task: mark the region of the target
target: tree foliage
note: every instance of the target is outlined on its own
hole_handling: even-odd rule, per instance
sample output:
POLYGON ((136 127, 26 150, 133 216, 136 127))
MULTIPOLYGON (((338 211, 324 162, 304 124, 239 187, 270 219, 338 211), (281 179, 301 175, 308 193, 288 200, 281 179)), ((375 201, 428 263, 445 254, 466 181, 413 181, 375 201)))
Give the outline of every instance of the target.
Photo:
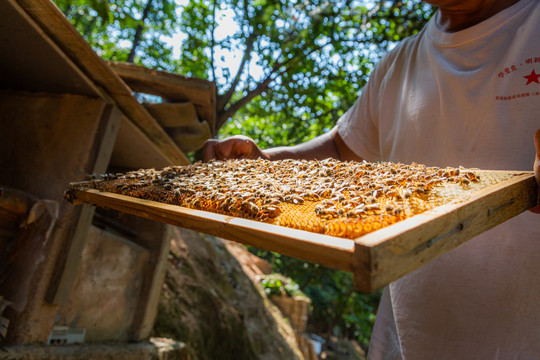
POLYGON ((217 80, 220 87, 217 110, 220 124, 228 123, 221 136, 242 133, 257 139, 262 147, 293 144, 305 141, 328 130, 354 102, 374 65, 385 52, 398 41, 417 32, 432 14, 432 8, 417 1, 368 3, 364 1, 337 0, 332 2, 320 1, 259 0, 253 1, 224 0, 213 3, 201 0, 188 4, 183 13, 182 25, 185 32, 191 34, 183 45, 182 68, 185 73, 202 76, 199 60, 208 67, 205 73, 217 80), (216 8, 221 11, 232 9, 238 26, 236 31, 217 40, 215 24, 216 8), (241 60, 237 66, 222 64, 217 68, 215 53, 242 51, 241 60), (202 4, 206 4, 205 11, 195 14, 202 4))
POLYGON ((178 61, 172 59, 172 49, 163 41, 163 37, 172 35, 178 26, 177 5, 174 0, 55 0, 55 2, 94 50, 103 58, 111 61, 132 62, 152 68, 156 68, 174 72, 178 70, 178 61))
POLYGON ((326 337, 334 336, 356 340, 364 349, 368 348, 372 327, 374 323, 376 310, 380 299, 380 291, 372 294, 366 294, 354 291, 352 274, 332 269, 312 263, 306 262, 279 254, 251 248, 253 253, 271 262, 274 270, 279 273, 291 278, 299 286, 299 290, 311 299, 312 304, 309 317, 308 330, 326 337))

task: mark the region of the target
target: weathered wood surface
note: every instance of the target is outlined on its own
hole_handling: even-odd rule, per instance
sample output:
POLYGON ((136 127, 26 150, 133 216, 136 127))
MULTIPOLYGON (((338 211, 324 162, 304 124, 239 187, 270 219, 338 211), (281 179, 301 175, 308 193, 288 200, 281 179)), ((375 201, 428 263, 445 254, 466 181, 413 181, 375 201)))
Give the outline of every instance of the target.
POLYGON ((281 253, 337 269, 352 272, 355 278, 355 288, 365 292, 371 292, 391 282, 460 244, 526 210, 537 204, 537 186, 532 172, 523 172, 507 180, 468 195, 461 201, 455 201, 355 239, 349 240, 282 227, 274 225, 201 211, 89 189, 75 191, 75 202, 91 203, 159 221, 218 236, 260 248, 281 253))
POLYGON ((133 122, 174 164, 186 164, 190 162, 183 153, 174 143, 157 122, 136 100, 127 86, 94 51, 90 46, 65 17, 51 0, 6 0, 33 22, 34 27, 50 42, 54 43, 74 65, 77 69, 95 84, 94 88, 98 90, 98 95, 110 104, 115 104, 129 120, 133 122))
POLYGON ((0 1, 0 54, 0 67, 2 71, 0 88, 23 91, 58 93, 68 93, 96 97, 100 91, 85 74, 80 71, 71 60, 35 23, 20 7, 9 1, 0 1))
POLYGON ((186 102, 184 103, 160 103, 144 104, 145 107, 160 124, 166 132, 185 153, 189 153, 201 149, 206 141, 212 136, 209 124, 206 120, 199 121, 195 107, 192 103, 186 102))
MULTIPOLYGON (((2 91, 0 98, 0 117, 3 121, 0 133, 0 183, 32 195, 38 199, 49 199, 58 204, 58 215, 43 206, 34 205, 33 219, 38 212, 47 209, 51 214, 41 227, 39 220, 26 228, 18 228, 15 246, 21 249, 17 256, 13 258, 9 277, 13 287, 8 289, 8 284, 0 285, 4 294, 10 294, 10 301, 17 297, 18 309, 11 320, 10 331, 18 343, 46 342, 58 308, 46 302, 45 298, 61 253, 71 238, 80 210, 65 203, 62 199, 66 184, 75 179, 84 179, 85 175, 92 172, 94 164, 98 159, 94 148, 101 140, 96 139, 101 129, 99 120, 108 104, 98 98, 78 95, 24 92, 2 91), (62 220, 54 222, 55 215, 62 220)), ((41 205, 49 205, 45 200, 40 200, 41 205)))
POLYGON ((7 265, 10 252, 10 245, 15 239, 32 206, 39 200, 29 194, 18 190, 0 185, 0 274, 4 274, 4 270, 7 265))
MULTIPOLYGON (((79 229, 88 228, 94 208, 87 205, 88 210, 74 208, 61 199, 67 182, 76 179, 83 179, 86 174, 107 171, 118 126, 104 119, 121 119, 137 130, 131 141, 148 143, 153 157, 162 160, 162 166, 173 164, 188 164, 186 157, 151 116, 135 99, 126 84, 101 60, 50 0, 0 0, 1 33, 0 40, 1 63, 6 72, 0 87, 0 117, 2 121, 0 163, 0 183, 25 191, 41 199, 31 207, 23 225, 7 235, 17 235, 10 245, 12 257, 2 265, 10 265, 1 279, 2 294, 8 294, 14 305, 13 318, 10 324, 9 341, 20 343, 44 343, 58 314, 59 303, 69 296, 71 287, 69 278, 77 272, 78 260, 87 232, 79 229)), ((153 162, 144 167, 160 166, 153 162)), ((12 208, 14 214, 23 211, 12 208)))
POLYGON ((215 83, 200 79, 192 78, 188 78, 180 75, 168 73, 131 64, 115 62, 109 62, 108 64, 114 72, 122 78, 131 89, 137 92, 145 93, 159 96, 172 102, 190 102, 196 107, 199 119, 207 121, 211 129, 215 129, 216 93, 216 88, 215 83))
POLYGON ((129 332, 129 337, 131 341, 142 341, 149 338, 152 334, 155 319, 157 315, 160 298, 167 268, 171 237, 172 233, 172 226, 163 224, 162 231, 156 236, 158 241, 155 241, 155 245, 150 247, 150 253, 151 261, 148 262, 145 273, 142 286, 142 290, 139 298, 137 310, 133 319, 131 328, 129 332))
POLYGON ((111 168, 122 169, 160 168, 171 165, 170 159, 161 152, 154 142, 141 140, 147 138, 140 128, 124 117, 121 123, 120 127, 109 165, 111 168))
MULTIPOLYGON (((141 311, 139 308, 142 294, 147 291, 143 286, 148 267, 152 262, 149 250, 130 241, 126 241, 124 237, 102 228, 91 225, 81 254, 74 284, 68 300, 64 306, 60 307, 56 317, 56 324, 68 324, 74 328, 86 328, 85 342, 91 343, 106 342, 123 342, 137 340, 132 338, 130 332, 132 324, 141 311)), ((161 294, 158 289, 157 295, 161 294)))
MULTIPOLYGON (((95 209, 94 207, 84 206, 77 222, 71 241, 66 244, 66 247, 61 254, 58 267, 49 288, 47 296, 47 301, 54 304, 66 304, 69 298, 77 273, 81 256, 88 233, 95 209)), ((106 172, 120 125, 122 114, 117 108, 111 105, 107 105, 103 110, 95 140, 96 144, 92 148, 91 158, 92 170, 93 173, 102 173, 106 172)))
POLYGON ((30 208, 38 199, 29 194, 16 189, 11 188, 0 185, 0 212, 3 218, 6 217, 16 222, 21 222, 26 216, 30 208))
POLYGON ((53 233, 59 214, 59 202, 48 200, 38 200, 29 210, 28 215, 19 228, 15 240, 11 243, 7 261, 0 265, 0 287, 5 298, 12 303, 11 307, 14 311, 7 315, 10 321, 7 337, 7 342, 13 344, 34 343, 43 341, 44 333, 50 331, 45 329, 52 323, 54 316, 54 309, 50 306, 44 306, 42 301, 48 282, 48 277, 53 260, 46 257, 51 253, 51 247, 55 246, 53 233))

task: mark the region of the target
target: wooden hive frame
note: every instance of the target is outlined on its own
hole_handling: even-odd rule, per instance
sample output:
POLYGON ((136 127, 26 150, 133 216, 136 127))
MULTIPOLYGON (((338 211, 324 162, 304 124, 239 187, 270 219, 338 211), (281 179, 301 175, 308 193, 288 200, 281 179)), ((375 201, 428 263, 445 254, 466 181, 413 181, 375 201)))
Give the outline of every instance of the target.
POLYGON ((464 200, 442 205, 384 228, 351 240, 244 219, 131 197, 124 195, 83 188, 75 186, 72 194, 74 203, 89 203, 224 238, 263 249, 280 253, 354 274, 355 289, 365 292, 372 292, 404 275, 483 232, 538 204, 538 191, 533 172, 503 172, 514 175, 507 180, 474 192, 464 200))

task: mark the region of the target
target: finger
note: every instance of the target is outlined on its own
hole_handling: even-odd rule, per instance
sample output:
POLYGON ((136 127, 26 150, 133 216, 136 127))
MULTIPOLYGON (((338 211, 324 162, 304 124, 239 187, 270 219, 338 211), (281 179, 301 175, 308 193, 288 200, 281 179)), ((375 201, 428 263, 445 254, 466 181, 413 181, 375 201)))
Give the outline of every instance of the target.
POLYGON ((221 141, 218 141, 215 146, 215 150, 216 158, 219 160, 225 160, 230 159, 233 152, 233 150, 235 146, 235 139, 233 138, 229 138, 221 141))
POLYGON ((218 141, 214 139, 210 139, 205 142, 205 143, 203 147, 203 162, 207 162, 211 160, 216 159, 215 148, 217 142, 218 141))
POLYGON ((236 140, 235 145, 233 149, 233 153, 231 155, 238 159, 241 158, 253 158, 253 150, 255 145, 254 144, 250 139, 239 138, 237 139, 236 140))
POLYGON ((243 159, 254 158, 255 148, 257 148, 256 144, 249 138, 245 136, 238 135, 226 139, 216 144, 216 150, 215 150, 217 158, 221 160, 232 159, 243 159))

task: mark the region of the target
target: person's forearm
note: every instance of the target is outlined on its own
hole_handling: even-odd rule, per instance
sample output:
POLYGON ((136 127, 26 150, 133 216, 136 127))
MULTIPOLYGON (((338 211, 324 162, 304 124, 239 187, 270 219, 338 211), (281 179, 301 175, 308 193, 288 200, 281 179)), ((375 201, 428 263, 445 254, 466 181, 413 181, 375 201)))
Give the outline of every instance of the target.
POLYGON ((315 159, 322 160, 328 158, 332 158, 344 161, 362 161, 362 159, 351 150, 339 135, 337 128, 333 128, 331 131, 307 142, 298 145, 287 147, 281 147, 265 150, 263 152, 266 157, 271 160, 294 159, 315 159))
POLYGON ((287 146, 279 147, 263 150, 264 154, 271 160, 296 159, 305 159, 310 160, 314 159, 321 160, 328 158, 332 158, 339 159, 339 153, 332 139, 331 131, 311 140, 301 144, 293 146, 287 146))

